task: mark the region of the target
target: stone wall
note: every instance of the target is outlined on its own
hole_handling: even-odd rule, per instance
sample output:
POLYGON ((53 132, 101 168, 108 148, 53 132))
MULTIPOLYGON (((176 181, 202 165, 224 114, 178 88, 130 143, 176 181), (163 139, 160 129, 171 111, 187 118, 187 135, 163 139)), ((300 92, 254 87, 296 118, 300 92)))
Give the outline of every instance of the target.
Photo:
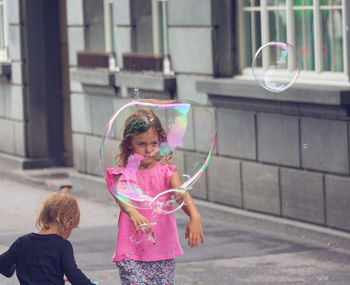
POLYGON ((350 223, 347 218, 350 214, 349 201, 350 197, 349 146, 349 130, 348 97, 350 93, 348 88, 321 87, 312 89, 297 85, 281 94, 270 94, 262 89, 256 89, 256 82, 222 81, 213 79, 211 82, 205 81, 198 82, 197 86, 200 91, 207 90, 211 104, 213 105, 218 126, 218 136, 216 153, 207 171, 207 192, 208 200, 236 207, 349 231, 350 223), (302 103, 299 96, 304 92, 305 96, 302 103), (239 88, 246 88, 245 92, 240 94, 239 88), (250 98, 245 98, 247 93, 251 94, 250 98), (318 95, 310 96, 318 91, 318 95))

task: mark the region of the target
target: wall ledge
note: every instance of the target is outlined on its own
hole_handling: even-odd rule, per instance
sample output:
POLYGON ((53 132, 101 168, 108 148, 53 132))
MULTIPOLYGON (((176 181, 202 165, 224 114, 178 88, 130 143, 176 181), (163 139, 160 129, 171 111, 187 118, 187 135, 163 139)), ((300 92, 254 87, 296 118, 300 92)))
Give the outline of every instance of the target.
POLYGON ((128 72, 122 71, 115 74, 115 83, 118 87, 137 88, 146 90, 159 91, 168 91, 173 92, 176 88, 176 80, 175 76, 166 76, 160 72, 143 72, 145 73, 137 72, 128 72))
POLYGON ((214 78, 204 81, 200 80, 196 82, 196 88, 198 92, 206 93, 210 95, 210 100, 215 103, 215 96, 231 98, 259 99, 262 100, 274 101, 302 103, 337 106, 350 105, 350 88, 348 87, 326 86, 318 85, 295 84, 290 88, 278 94, 275 94, 266 90, 254 81, 240 80, 229 78, 214 78))
POLYGON ((114 84, 114 72, 110 72, 108 69, 104 68, 77 68, 79 69, 71 70, 70 72, 70 76, 72 81, 76 81, 81 83, 82 84, 90 85, 109 86, 113 86, 114 84))

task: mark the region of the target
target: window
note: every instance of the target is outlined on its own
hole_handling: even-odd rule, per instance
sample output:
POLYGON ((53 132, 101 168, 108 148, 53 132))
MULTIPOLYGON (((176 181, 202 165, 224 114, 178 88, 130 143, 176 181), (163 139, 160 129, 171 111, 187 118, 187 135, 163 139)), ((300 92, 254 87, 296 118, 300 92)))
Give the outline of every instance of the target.
POLYGON ((85 30, 85 41, 86 47, 85 45, 86 50, 93 51, 98 51, 105 52, 105 42, 104 19, 104 0, 85 0, 84 11, 84 21, 86 29, 85 30))
POLYGON ((160 54, 168 55, 168 39, 167 32, 168 34, 167 25, 168 27, 167 18, 167 0, 144 0, 142 1, 135 1, 135 20, 136 48, 136 52, 141 53, 146 53, 159 55, 160 54))
POLYGON ((6 11, 6 1, 4 0, 0 0, 0 62, 8 61, 8 58, 7 45, 8 47, 7 38, 6 11))
MULTIPOLYGON (((170 66, 168 56, 168 45, 167 0, 135 0, 129 2, 132 10, 132 23, 133 27, 132 44, 132 52, 134 53, 157 57, 157 60, 164 56, 163 67, 164 71, 170 73, 170 66)), ((84 7, 85 41, 85 49, 88 53, 80 52, 86 56, 93 57, 102 52, 109 56, 109 64, 110 70, 117 70, 115 59, 116 55, 115 42, 114 17, 113 12, 119 7, 113 7, 113 0, 84 0, 84 7)))
POLYGON ((131 3, 132 30, 132 44, 130 52, 123 53, 123 66, 125 70, 136 71, 149 71, 162 72, 165 74, 169 75, 173 74, 170 67, 168 44, 168 33, 167 10, 167 0, 143 0, 141 1, 135 0, 130 2, 131 3))
POLYGON ((241 60, 240 65, 243 72, 245 67, 250 67, 252 62, 253 57, 257 49, 264 44, 271 41, 280 41, 289 43, 296 47, 300 58, 300 67, 303 73, 308 71, 319 74, 327 72, 347 74, 346 53, 345 42, 345 21, 344 17, 345 5, 345 1, 338 0, 245 0, 243 1, 238 1, 240 34, 240 56, 241 60))
POLYGON ((85 35, 85 51, 78 51, 78 65, 83 63, 85 66, 98 67, 105 67, 109 66, 110 70, 117 71, 115 60, 115 48, 113 22, 113 0, 84 0, 84 13, 85 35), (83 59, 79 61, 79 58, 83 59))

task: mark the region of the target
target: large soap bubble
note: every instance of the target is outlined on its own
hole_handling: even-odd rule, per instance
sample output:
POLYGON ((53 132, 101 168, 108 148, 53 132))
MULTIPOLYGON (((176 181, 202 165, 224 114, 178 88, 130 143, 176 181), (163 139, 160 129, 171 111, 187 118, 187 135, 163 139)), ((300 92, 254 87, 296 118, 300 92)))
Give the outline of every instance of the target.
POLYGON ((295 47, 288 43, 278 42, 269 42, 258 49, 254 57, 252 65, 252 70, 254 78, 257 80, 262 87, 270 91, 277 93, 281 92, 291 87, 298 77, 300 72, 299 62, 299 58, 295 47))
POLYGON ((215 145, 216 129, 214 118, 207 108, 193 102, 160 101, 156 100, 139 100, 125 105, 114 114, 108 123, 105 132, 100 148, 99 155, 100 168, 106 180, 109 192, 117 199, 130 206, 140 209, 151 209, 158 214, 166 214, 174 212, 183 205, 182 195, 192 188, 193 184, 201 177, 209 162, 215 145), (164 164, 176 165, 183 184, 175 189, 163 189, 159 192, 151 193, 149 189, 142 189, 137 183, 139 175, 142 171, 142 165, 153 159, 164 164), (136 135, 144 133, 151 127, 160 129, 153 124, 153 119, 149 120, 146 116, 141 119, 130 121, 130 115, 141 110, 147 110, 153 112, 158 119, 165 133, 160 132, 159 144, 151 154, 144 156, 131 151, 127 153, 120 148, 121 141, 128 135, 136 135), (122 175, 118 171, 118 166, 123 166, 122 175), (114 178, 119 174, 119 179, 114 178), (125 129, 126 125, 130 126, 125 129))

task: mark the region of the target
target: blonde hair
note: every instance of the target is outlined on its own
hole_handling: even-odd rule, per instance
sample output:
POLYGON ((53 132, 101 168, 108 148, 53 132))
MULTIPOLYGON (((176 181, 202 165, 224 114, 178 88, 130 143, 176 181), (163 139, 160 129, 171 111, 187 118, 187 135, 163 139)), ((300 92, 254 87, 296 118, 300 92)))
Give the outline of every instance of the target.
POLYGON ((75 228, 77 227, 80 221, 80 211, 78 203, 76 199, 71 195, 67 193, 59 192, 55 192, 48 195, 44 200, 43 205, 36 221, 36 225, 38 228, 49 229, 51 225, 56 224, 62 232, 66 229, 68 222, 72 221, 72 227, 75 228))
POLYGON ((123 138, 119 146, 120 153, 117 157, 118 162, 118 166, 123 167, 127 166, 129 156, 133 153, 130 148, 133 137, 147 131, 152 127, 158 134, 159 143, 166 142, 167 140, 167 135, 159 119, 150 109, 146 108, 140 108, 131 113, 127 118, 124 125, 123 138))

